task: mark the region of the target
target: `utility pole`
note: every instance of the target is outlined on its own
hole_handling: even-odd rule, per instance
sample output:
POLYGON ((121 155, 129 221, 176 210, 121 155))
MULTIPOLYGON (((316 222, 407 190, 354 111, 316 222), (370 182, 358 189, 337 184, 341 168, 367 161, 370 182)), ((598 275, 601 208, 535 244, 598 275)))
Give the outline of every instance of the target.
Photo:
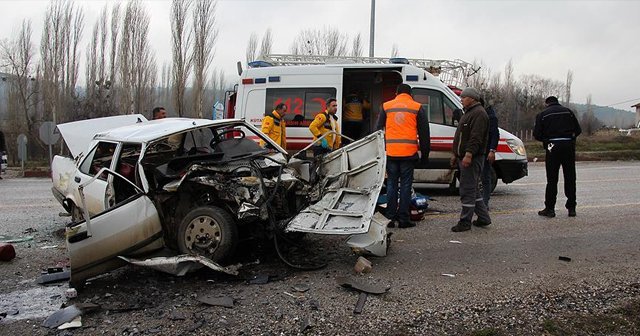
POLYGON ((374 57, 374 43, 375 23, 375 0, 371 0, 371 9, 370 30, 370 40, 369 53, 369 57, 374 57))

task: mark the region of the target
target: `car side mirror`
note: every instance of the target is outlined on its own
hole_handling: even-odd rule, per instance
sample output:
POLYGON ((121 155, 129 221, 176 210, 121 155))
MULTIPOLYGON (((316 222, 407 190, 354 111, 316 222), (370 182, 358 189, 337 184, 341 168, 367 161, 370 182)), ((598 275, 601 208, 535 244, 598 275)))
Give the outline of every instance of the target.
POLYGON ((461 109, 456 109, 453 111, 452 122, 453 120, 453 125, 457 125, 461 118, 463 113, 461 109))

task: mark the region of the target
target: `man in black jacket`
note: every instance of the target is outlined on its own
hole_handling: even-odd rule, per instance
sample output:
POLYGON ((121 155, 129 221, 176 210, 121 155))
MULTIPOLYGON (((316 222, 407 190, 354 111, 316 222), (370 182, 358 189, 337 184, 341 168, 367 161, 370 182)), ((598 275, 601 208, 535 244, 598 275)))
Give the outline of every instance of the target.
POLYGON ((550 96, 545 101, 547 108, 537 115, 533 134, 536 140, 541 141, 546 151, 545 162, 547 181, 545 193, 545 208, 537 213, 541 216, 555 217, 555 207, 560 166, 562 166, 564 181, 564 190, 567 201, 565 206, 568 210, 568 215, 572 217, 576 216, 576 181, 575 158, 575 140, 581 133, 581 128, 577 119, 572 111, 559 104, 557 97, 550 96))
POLYGON ((473 224, 480 227, 491 225, 491 220, 482 196, 480 186, 481 175, 484 163, 488 136, 488 116, 480 102, 482 95, 475 89, 470 87, 464 89, 460 95, 465 112, 459 122, 453 141, 452 155, 450 163, 452 167, 458 166, 460 181, 460 195, 462 206, 459 223, 450 229, 454 232, 470 231, 474 212, 478 218, 473 224))
POLYGON ((483 199, 486 207, 489 209, 489 201, 493 186, 492 179, 492 165, 495 160, 495 155, 499 139, 499 133, 498 122, 495 110, 493 108, 489 103, 485 104, 482 100, 481 103, 486 110, 489 120, 487 149, 485 150, 486 156, 486 161, 485 161, 482 173, 483 199))

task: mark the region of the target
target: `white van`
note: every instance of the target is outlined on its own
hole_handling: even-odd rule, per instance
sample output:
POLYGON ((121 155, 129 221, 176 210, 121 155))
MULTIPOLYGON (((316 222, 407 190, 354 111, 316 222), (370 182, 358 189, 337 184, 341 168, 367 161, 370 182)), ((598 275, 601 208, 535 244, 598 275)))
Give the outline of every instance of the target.
MULTIPOLYGON (((286 104, 288 109, 287 122, 287 149, 291 151, 302 149, 313 140, 308 127, 315 115, 325 110, 325 99, 335 97, 338 102, 338 116, 340 121, 344 98, 355 90, 370 103, 371 108, 364 117, 361 137, 374 132, 377 118, 383 103, 394 98, 397 85, 403 82, 411 86, 413 98, 422 104, 429 115, 431 142, 429 164, 416 166, 413 182, 448 184, 454 190, 456 186, 456 170, 449 167, 449 162, 455 129, 454 111, 462 108, 459 97, 436 77, 422 68, 409 64, 408 59, 391 59, 392 63, 381 64, 353 63, 343 60, 341 64, 290 65, 278 66, 262 61, 250 63, 250 67, 241 73, 241 78, 234 91, 228 94, 225 113, 227 118, 243 118, 259 128, 264 115, 280 103, 286 104)), ((510 183, 527 175, 527 159, 523 141, 501 128, 494 166, 493 189, 500 178, 505 183, 510 183)))

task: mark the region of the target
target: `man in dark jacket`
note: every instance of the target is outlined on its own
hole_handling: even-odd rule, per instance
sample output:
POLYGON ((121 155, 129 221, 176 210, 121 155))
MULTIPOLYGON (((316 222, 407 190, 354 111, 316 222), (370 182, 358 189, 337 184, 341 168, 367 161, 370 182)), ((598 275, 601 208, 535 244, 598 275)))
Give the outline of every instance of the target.
POLYGON ((386 217, 391 220, 389 227, 394 227, 397 220, 399 228, 407 228, 417 226, 410 219, 411 190, 413 181, 413 173, 415 165, 419 158, 422 163, 427 163, 430 150, 430 136, 428 116, 421 104, 413 100, 411 96, 411 87, 406 84, 400 84, 397 88, 395 99, 385 102, 377 123, 377 130, 385 129, 385 149, 387 157, 386 171, 387 175, 387 204, 386 217))
POLYGON ((487 150, 485 151, 486 157, 482 173, 483 200, 488 210, 489 208, 489 201, 493 186, 492 179, 492 165, 495 160, 495 155, 499 139, 499 133, 497 116, 493 108, 490 104, 486 104, 482 101, 481 103, 487 113, 489 120, 487 150))
POLYGON ((480 182, 482 170, 485 162, 485 151, 487 146, 488 132, 488 115, 480 103, 481 95, 476 89, 470 87, 463 90, 460 96, 465 113, 460 120, 454 137, 451 161, 451 167, 458 167, 460 180, 460 195, 462 206, 460 219, 457 225, 450 229, 454 232, 470 231, 474 212, 478 218, 473 224, 480 227, 488 226, 492 223, 481 193, 480 182))
POLYGON ((567 198, 565 206, 568 210, 568 215, 572 217, 576 216, 576 181, 575 158, 575 138, 581 134, 581 128, 577 119, 571 110, 559 104, 557 97, 550 96, 545 101, 547 108, 537 115, 533 134, 536 140, 541 141, 546 151, 545 162, 547 181, 545 193, 545 208, 537 213, 541 216, 555 217, 555 207, 560 166, 562 166, 564 181, 564 191, 567 198))

